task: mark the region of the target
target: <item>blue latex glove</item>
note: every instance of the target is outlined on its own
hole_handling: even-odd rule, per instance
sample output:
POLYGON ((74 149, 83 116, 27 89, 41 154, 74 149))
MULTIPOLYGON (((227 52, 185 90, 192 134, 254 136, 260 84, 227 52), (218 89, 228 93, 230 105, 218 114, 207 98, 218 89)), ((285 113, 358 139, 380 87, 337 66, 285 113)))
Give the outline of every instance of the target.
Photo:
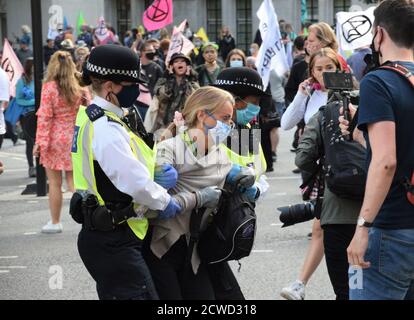
POLYGON ((255 202, 258 198, 260 194, 258 189, 256 185, 253 186, 249 188, 243 190, 245 191, 240 190, 245 196, 247 200, 251 202, 255 202))
POLYGON ((168 190, 175 187, 177 182, 178 176, 178 174, 175 168, 168 164, 164 164, 155 168, 154 181, 158 184, 164 188, 168 190))
POLYGON ((236 182, 236 177, 240 174, 241 170, 241 166, 234 163, 231 169, 226 178, 226 182, 234 185, 237 181, 236 182))
POLYGON ((171 199, 165 210, 161 211, 159 211, 158 218, 161 219, 168 219, 172 218, 181 213, 182 209, 180 205, 177 200, 173 197, 171 197, 171 199))
POLYGON ((256 178, 254 174, 254 170, 250 168, 246 167, 241 167, 240 165, 234 164, 232 168, 226 178, 226 183, 233 185, 237 185, 239 187, 244 187, 245 189, 249 188, 253 186, 256 178))

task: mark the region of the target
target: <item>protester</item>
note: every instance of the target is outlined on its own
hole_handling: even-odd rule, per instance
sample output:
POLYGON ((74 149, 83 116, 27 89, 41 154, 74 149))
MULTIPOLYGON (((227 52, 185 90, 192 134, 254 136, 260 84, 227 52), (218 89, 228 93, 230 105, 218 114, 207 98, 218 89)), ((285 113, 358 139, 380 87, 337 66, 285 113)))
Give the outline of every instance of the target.
POLYGON ((225 151, 219 147, 219 143, 230 133, 231 129, 234 99, 230 94, 222 90, 210 87, 204 87, 194 92, 188 99, 182 112, 185 127, 178 127, 174 124, 168 128, 174 137, 158 144, 157 149, 157 164, 170 164, 177 169, 179 178, 176 186, 169 191, 177 198, 184 212, 172 219, 151 221, 152 227, 152 233, 146 258, 159 295, 161 300, 215 300, 215 292, 208 270, 208 266, 200 261, 196 247, 193 252, 188 252, 188 239, 190 235, 190 219, 193 209, 208 208, 206 216, 217 206, 222 192, 217 188, 223 188, 226 178, 232 167, 225 151))
POLYGON ((238 67, 245 67, 246 65, 246 57, 243 51, 239 49, 232 49, 234 50, 230 51, 225 62, 225 63, 226 68, 233 67, 231 68, 238 67))
POLYGON ((25 115, 30 112, 35 110, 35 103, 34 80, 34 61, 32 57, 31 57, 26 60, 24 67, 24 73, 18 81, 16 85, 16 103, 22 108, 18 118, 20 120, 23 130, 26 143, 26 156, 29 168, 28 171, 28 177, 36 177, 36 170, 34 165, 33 156, 33 152, 34 142, 33 137, 30 136, 25 129, 26 123, 25 115))
POLYGON ((364 76, 366 72, 367 68, 367 64, 364 60, 366 56, 372 54, 372 52, 369 46, 367 46, 356 49, 355 52, 347 59, 347 63, 350 67, 355 78, 360 82, 364 76))
POLYGON ((220 37, 218 43, 221 58, 225 62, 230 51, 236 48, 235 38, 231 35, 230 30, 228 26, 223 26, 221 32, 220 37))
POLYGON ((180 53, 175 53, 170 60, 168 70, 163 78, 159 79, 155 87, 153 100, 145 118, 145 126, 148 132, 154 133, 156 131, 160 129, 165 128, 172 122, 176 111, 181 112, 188 97, 199 87, 196 73, 192 70, 191 61, 189 57, 180 53))
POLYGON ((22 65, 24 65, 27 58, 31 57, 33 56, 33 52, 30 48, 30 43, 28 39, 29 38, 21 38, 19 42, 19 46, 20 46, 19 50, 16 51, 16 55, 22 65))
POLYGON ((250 45, 249 52, 250 56, 255 58, 257 59, 259 52, 260 48, 258 44, 257 43, 253 43, 250 45))
POLYGON ((152 96, 154 95, 155 86, 158 81, 163 75, 163 71, 161 67, 154 61, 155 55, 156 57, 157 52, 151 42, 148 39, 144 44, 142 49, 140 58, 141 64, 141 71, 143 75, 144 75, 148 82, 148 86, 152 96))
POLYGON ((7 108, 10 97, 10 83, 9 78, 6 72, 1 68, 0 69, 0 149, 1 149, 4 137, 4 135, 6 132, 6 126, 4 118, 3 110, 7 108))
POLYGON ((47 39, 47 43, 43 48, 43 57, 46 68, 47 67, 49 63, 51 57, 57 50, 55 46, 54 39, 47 39))
POLYGON ((48 67, 44 83, 42 87, 42 94, 40 106, 37 112, 38 121, 37 126, 36 143, 33 151, 34 156, 40 157, 40 162, 45 168, 49 183, 49 204, 51 219, 42 229, 42 233, 58 233, 62 232, 61 216, 62 202, 62 171, 65 171, 66 182, 70 191, 74 192, 71 156, 71 150, 76 114, 80 104, 84 105, 88 103, 89 99, 88 91, 82 89, 79 84, 75 65, 69 52, 57 51, 52 57, 48 67))
POLYGON ((205 61, 205 65, 201 65, 196 68, 196 72, 198 73, 198 80, 201 87, 210 85, 214 84, 216 80, 218 75, 222 69, 221 65, 218 62, 218 48, 217 44, 213 43, 206 43, 202 48, 203 56, 205 61))

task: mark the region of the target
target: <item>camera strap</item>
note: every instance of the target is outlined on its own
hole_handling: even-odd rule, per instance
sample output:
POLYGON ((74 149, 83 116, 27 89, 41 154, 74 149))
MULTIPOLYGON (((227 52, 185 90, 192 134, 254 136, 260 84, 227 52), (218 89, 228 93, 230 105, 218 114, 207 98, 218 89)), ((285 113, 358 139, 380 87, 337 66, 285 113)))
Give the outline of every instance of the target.
POLYGON ((399 74, 409 81, 414 89, 414 74, 411 73, 408 69, 401 65, 397 63, 392 62, 388 62, 386 63, 380 67, 380 69, 389 70, 391 70, 399 74))

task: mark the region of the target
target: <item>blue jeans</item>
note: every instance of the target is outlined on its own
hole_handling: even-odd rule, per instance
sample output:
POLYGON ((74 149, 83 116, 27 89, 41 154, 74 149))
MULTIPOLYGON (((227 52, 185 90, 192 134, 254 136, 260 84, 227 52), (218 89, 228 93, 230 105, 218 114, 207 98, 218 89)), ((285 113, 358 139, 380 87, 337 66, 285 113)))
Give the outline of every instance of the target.
POLYGON ((371 267, 367 269, 356 271, 361 273, 361 286, 355 286, 356 275, 351 266, 349 273, 350 283, 350 300, 414 300, 414 229, 396 230, 389 230, 376 228, 372 228, 369 232, 369 241, 367 250, 365 256, 365 261, 371 262, 371 267))
POLYGON ((280 116, 281 118, 285 110, 285 103, 283 102, 276 102, 275 100, 276 110, 280 116))

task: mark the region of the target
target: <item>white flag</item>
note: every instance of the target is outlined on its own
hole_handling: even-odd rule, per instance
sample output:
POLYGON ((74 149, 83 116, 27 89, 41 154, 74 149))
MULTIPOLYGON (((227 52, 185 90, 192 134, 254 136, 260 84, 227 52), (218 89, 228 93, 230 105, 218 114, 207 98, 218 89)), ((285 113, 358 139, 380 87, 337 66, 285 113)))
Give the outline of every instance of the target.
POLYGON ((183 32, 185 25, 187 20, 184 20, 182 24, 178 27, 174 27, 173 32, 171 39, 171 41, 165 63, 166 63, 167 67, 171 58, 174 53, 182 53, 185 55, 189 55, 194 48, 195 48, 192 42, 185 37, 182 32, 183 32))
POLYGON ((271 70, 275 70, 279 76, 283 76, 289 69, 287 58, 284 45, 283 45, 279 26, 277 16, 271 0, 264 0, 257 13, 257 15, 260 20, 260 30, 263 42, 259 52, 256 64, 257 69, 261 76, 263 81, 264 87, 267 88, 269 82, 270 72, 271 70))
POLYGON ((365 11, 349 12, 338 12, 336 16, 337 20, 337 33, 340 49, 344 51, 350 50, 354 50, 362 47, 371 45, 373 38, 372 31, 374 20, 374 13, 375 7, 371 7, 365 11))

